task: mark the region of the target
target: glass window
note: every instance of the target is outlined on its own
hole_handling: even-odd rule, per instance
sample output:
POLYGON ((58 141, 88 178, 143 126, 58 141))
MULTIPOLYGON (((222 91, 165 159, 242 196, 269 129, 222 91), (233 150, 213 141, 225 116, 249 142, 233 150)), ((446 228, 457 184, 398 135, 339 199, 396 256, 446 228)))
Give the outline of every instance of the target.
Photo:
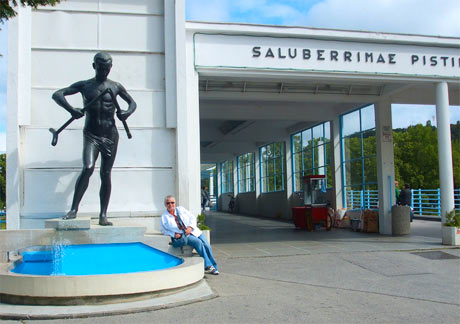
POLYGON ((363 131, 371 129, 375 129, 375 121, 374 106, 372 105, 361 109, 361 123, 362 127, 361 131, 363 131))
POLYGON ((377 176, 376 149, 376 140, 375 119, 374 106, 370 105, 341 116, 341 127, 342 131, 341 142, 343 152, 342 159, 342 164, 343 190, 346 194, 344 204, 349 208, 373 208, 378 205, 377 176))
POLYGON ((302 177, 307 175, 320 174, 324 174, 326 177, 326 182, 329 188, 332 186, 331 168, 329 166, 331 162, 330 127, 330 122, 326 122, 299 132, 291 136, 291 144, 293 148, 303 147, 301 153, 293 149, 292 159, 293 161, 293 190, 298 191, 302 190, 302 177))
POLYGON ((344 137, 355 134, 360 132, 360 117, 359 110, 355 111, 345 115, 342 115, 342 136, 344 137))
POLYGON ((238 169, 238 193, 252 192, 256 191, 254 186, 255 180, 255 172, 254 153, 252 152, 238 156, 237 160, 238 164, 237 163, 238 169))
MULTIPOLYGON (((260 148, 260 152, 261 184, 261 192, 269 192, 280 191, 284 190, 284 144, 282 141, 277 143, 272 143, 260 148)), ((293 147, 296 144, 292 143, 293 147)))
POLYGON ((233 162, 232 160, 228 160, 221 163, 221 193, 224 193, 233 192, 233 162))

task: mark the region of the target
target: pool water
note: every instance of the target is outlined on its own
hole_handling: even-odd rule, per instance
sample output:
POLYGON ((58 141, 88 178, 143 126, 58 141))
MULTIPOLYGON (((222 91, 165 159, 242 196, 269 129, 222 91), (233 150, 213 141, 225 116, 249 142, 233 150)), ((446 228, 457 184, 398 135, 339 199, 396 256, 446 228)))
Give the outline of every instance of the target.
POLYGON ((48 250, 32 251, 22 252, 22 261, 11 271, 15 273, 35 275, 49 275, 53 276, 80 275, 116 274, 159 270, 173 267, 183 263, 183 260, 139 242, 131 243, 94 244, 76 245, 60 245, 54 246, 48 250))

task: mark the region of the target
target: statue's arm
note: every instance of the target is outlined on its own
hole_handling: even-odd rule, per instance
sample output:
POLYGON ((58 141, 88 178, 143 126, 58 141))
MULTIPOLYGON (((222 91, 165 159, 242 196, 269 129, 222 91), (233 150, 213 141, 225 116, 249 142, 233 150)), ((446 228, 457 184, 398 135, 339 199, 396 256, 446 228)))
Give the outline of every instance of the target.
POLYGON ((55 102, 66 110, 76 119, 83 117, 84 113, 83 109, 78 108, 74 108, 73 106, 69 104, 65 97, 71 95, 81 92, 81 90, 83 85, 84 84, 80 81, 73 84, 68 87, 60 89, 53 93, 52 98, 55 102))
POLYGON ((121 120, 125 120, 136 110, 137 106, 136 102, 134 100, 128 93, 124 87, 120 84, 119 83, 117 84, 118 88, 118 94, 122 99, 128 103, 128 109, 117 113, 117 117, 121 120))

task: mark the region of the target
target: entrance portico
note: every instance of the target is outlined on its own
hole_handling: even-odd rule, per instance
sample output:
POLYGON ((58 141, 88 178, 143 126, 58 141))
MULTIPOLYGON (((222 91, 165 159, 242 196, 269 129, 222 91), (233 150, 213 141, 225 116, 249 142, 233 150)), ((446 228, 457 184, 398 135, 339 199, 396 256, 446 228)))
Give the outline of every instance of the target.
MULTIPOLYGON (((395 202, 391 104, 437 104, 437 113, 448 119, 446 125, 438 121, 438 133, 445 132, 439 151, 440 161, 449 161, 450 142, 448 105, 459 105, 460 60, 458 40, 450 38, 383 34, 280 27, 187 23, 188 56, 193 55, 193 66, 186 66, 199 78, 199 107, 188 104, 188 110, 199 110, 201 142, 200 156, 202 162, 220 162, 233 159, 234 177, 234 195, 238 193, 236 157, 247 152, 256 152, 256 187, 254 193, 242 195, 241 213, 290 218, 290 208, 300 203, 292 185, 291 134, 329 120, 333 150, 332 154, 333 186, 331 190, 331 203, 336 208, 342 207, 344 200, 340 140, 340 115, 373 103, 375 112, 377 171, 379 198, 380 232, 391 235, 391 207, 395 202), (276 141, 285 142, 285 191, 273 193, 261 193, 258 148, 276 141)), ((452 170, 440 165, 441 173, 448 173, 440 180, 447 187, 440 195, 444 203, 442 213, 453 208, 453 191, 452 170)), ((221 195, 221 208, 225 210, 225 195, 221 195)))
MULTIPOLYGON (((292 150, 293 135, 321 129, 321 138, 315 145, 315 153, 322 152, 319 169, 310 172, 327 173, 329 199, 334 208, 346 207, 346 194, 350 189, 343 147, 343 118, 363 109, 371 113, 373 142, 378 137, 372 156, 375 163, 372 186, 379 189, 380 231, 390 235, 391 222, 389 211, 394 202, 394 172, 391 103, 437 105, 441 183, 442 213, 453 208, 452 177, 448 106, 460 104, 460 40, 454 38, 288 27, 184 22, 185 1, 138 0, 146 6, 121 5, 116 1, 108 1, 102 6, 79 0, 71 0, 52 8, 20 8, 18 16, 9 22, 7 130, 7 229, 42 228, 46 219, 63 216, 70 203, 72 188, 81 167, 80 153, 82 121, 77 121, 63 132, 59 148, 50 146, 48 128, 63 124, 69 116, 52 102, 51 93, 92 74, 91 61, 96 52, 109 51, 114 59, 113 79, 122 81, 140 107, 129 121, 133 134, 132 140, 121 137, 120 149, 113 173, 113 192, 108 214, 121 222, 140 223, 158 231, 164 195, 174 194, 180 203, 196 214, 200 211, 200 162, 217 163, 218 206, 224 210, 230 195, 237 194, 237 207, 240 213, 290 219, 291 207, 299 205, 299 180, 303 173, 294 157, 304 154, 302 145, 292 150), (251 188, 243 193, 239 190, 237 158, 244 154, 256 163, 246 169, 256 176, 247 181, 251 188), (279 167, 274 190, 262 186, 276 177, 264 173, 264 167, 274 164, 279 167), (268 147, 282 153, 279 160, 269 161, 260 154, 269 151, 268 147), (225 161, 227 176, 222 182, 221 165, 225 161), (85 33, 73 26, 86 25, 85 33)), ((81 216, 94 216, 99 208, 97 180, 91 182, 80 210, 81 216)), ((80 106, 80 97, 71 103, 80 106)))

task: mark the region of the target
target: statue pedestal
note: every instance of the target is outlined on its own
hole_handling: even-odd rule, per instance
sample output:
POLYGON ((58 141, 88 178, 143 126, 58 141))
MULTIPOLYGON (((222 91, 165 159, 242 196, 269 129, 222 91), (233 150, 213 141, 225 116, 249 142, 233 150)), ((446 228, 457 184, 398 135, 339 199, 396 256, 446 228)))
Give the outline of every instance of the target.
POLYGON ((78 218, 63 220, 65 219, 60 218, 50 219, 45 221, 45 228, 52 228, 58 230, 86 230, 90 229, 91 224, 90 223, 90 217, 76 217, 78 218))

